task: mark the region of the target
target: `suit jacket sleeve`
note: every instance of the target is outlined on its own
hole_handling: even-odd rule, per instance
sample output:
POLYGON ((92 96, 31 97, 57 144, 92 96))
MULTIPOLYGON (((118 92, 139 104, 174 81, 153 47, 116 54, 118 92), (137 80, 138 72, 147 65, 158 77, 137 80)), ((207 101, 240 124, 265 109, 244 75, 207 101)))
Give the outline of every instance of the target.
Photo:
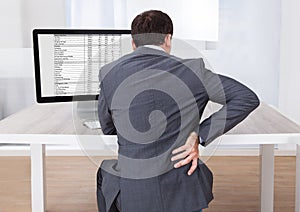
POLYGON ((259 100, 257 96, 254 92, 244 85, 233 79, 219 74, 216 74, 209 70, 205 68, 202 58, 200 62, 201 74, 203 79, 203 83, 207 93, 209 100, 216 102, 223 105, 221 109, 213 114, 202 122, 200 124, 198 133, 202 141, 201 145, 205 146, 207 145, 219 136, 225 133, 241 122, 243 120, 259 105, 259 100))
POLYGON ((100 85, 100 92, 98 100, 98 116, 101 127, 102 130, 104 134, 112 135, 116 135, 116 129, 113 121, 111 112, 107 104, 104 94, 102 83, 100 85))

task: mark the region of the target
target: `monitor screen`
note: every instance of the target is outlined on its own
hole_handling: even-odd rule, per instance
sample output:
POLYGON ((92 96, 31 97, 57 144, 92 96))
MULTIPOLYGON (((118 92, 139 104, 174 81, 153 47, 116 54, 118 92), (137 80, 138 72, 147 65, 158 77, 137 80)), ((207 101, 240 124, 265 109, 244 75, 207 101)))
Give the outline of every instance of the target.
POLYGON ((99 92, 99 81, 98 76, 100 68, 104 65, 111 62, 132 51, 131 46, 131 39, 130 30, 84 30, 62 29, 34 29, 33 34, 34 57, 35 63, 35 72, 36 92, 37 102, 41 103, 52 102, 80 101, 87 100, 97 100, 99 92))

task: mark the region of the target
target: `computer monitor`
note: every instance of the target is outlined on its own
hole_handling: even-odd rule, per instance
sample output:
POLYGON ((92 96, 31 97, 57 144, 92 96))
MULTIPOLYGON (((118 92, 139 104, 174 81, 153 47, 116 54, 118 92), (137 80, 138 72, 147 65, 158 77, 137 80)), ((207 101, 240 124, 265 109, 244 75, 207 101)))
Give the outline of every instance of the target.
POLYGON ((115 60, 131 51, 131 41, 130 30, 98 30, 66 29, 35 29, 33 32, 33 39, 35 70, 36 98, 38 103, 40 103, 97 100, 99 93, 99 81, 98 76, 100 68, 104 65, 115 60))

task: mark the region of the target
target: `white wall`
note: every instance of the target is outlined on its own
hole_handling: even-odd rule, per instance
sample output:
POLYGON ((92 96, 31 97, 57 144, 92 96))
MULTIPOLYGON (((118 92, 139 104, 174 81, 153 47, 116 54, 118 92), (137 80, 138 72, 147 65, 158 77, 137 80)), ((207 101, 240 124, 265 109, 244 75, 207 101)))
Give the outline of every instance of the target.
POLYGON ((244 83, 254 90, 261 100, 278 107, 279 62, 280 40, 280 0, 246 0, 242 1, 230 0, 220 0, 220 13, 219 40, 216 51, 207 51, 203 52, 216 72, 231 76, 244 83))
POLYGON ((21 37, 22 32, 21 25, 21 7, 20 0, 15 0, 3 1, 4 0, 0 1, 0 22, 1 32, 0 37, 1 35, 0 44, 0 48, 12 48, 21 47, 22 45, 22 35, 21 37))
POLYGON ((300 61, 299 57, 300 43, 300 26, 299 22, 300 18, 300 0, 291 0, 285 1, 283 0, 281 4, 282 4, 281 34, 281 38, 280 65, 279 102, 279 110, 281 111, 291 119, 295 121, 300 125, 300 61))

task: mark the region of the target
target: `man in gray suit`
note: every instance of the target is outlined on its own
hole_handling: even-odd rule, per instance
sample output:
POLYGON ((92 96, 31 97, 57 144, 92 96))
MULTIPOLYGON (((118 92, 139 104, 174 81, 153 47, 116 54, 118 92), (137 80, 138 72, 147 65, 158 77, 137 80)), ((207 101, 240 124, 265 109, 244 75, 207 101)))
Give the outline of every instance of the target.
POLYGON ((183 59, 170 55, 173 30, 172 22, 168 15, 160 11, 151 10, 138 15, 132 22, 131 28, 133 52, 101 68, 99 76, 101 90, 99 97, 98 112, 101 125, 104 134, 116 134, 118 138, 118 160, 106 160, 102 162, 97 174, 97 191, 98 211, 109 212, 119 211, 126 212, 192 212, 207 208, 209 203, 213 198, 212 189, 213 175, 206 165, 198 159, 198 144, 205 146, 209 145, 214 139, 230 130, 244 119, 260 104, 256 94, 244 85, 231 78, 214 73, 207 69, 202 59, 183 59), (221 109, 199 124, 204 109, 209 100, 224 105, 221 109))

